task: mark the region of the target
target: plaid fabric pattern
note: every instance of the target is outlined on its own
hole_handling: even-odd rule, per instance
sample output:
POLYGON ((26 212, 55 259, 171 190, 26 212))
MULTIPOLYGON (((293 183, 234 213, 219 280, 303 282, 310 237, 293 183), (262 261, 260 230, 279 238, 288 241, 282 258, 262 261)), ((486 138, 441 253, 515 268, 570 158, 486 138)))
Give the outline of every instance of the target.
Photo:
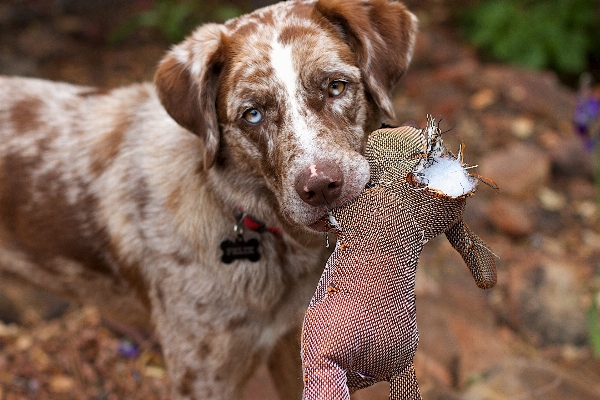
POLYGON ((467 195, 455 198, 447 197, 425 187, 417 187, 411 182, 410 175, 423 155, 425 139, 423 130, 405 126, 397 128, 374 131, 367 142, 366 156, 371 168, 371 182, 356 200, 331 212, 337 224, 335 230, 338 236, 335 249, 328 261, 305 315, 302 336, 302 351, 305 400, 350 400, 350 393, 380 381, 390 381, 390 399, 421 399, 412 362, 418 343, 414 286, 416 270, 419 256, 425 243, 444 231, 452 245, 460 252, 480 287, 492 287, 496 280, 495 256, 468 228, 461 219, 467 195))

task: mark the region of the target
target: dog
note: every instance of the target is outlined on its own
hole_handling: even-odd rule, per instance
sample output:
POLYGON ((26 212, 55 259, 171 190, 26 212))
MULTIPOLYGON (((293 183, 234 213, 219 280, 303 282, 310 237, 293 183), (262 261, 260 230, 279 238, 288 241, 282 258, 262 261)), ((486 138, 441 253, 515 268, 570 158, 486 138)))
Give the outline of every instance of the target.
POLYGON ((0 270, 2 278, 27 282, 75 300, 91 303, 109 317, 143 329, 154 329, 162 348, 169 377, 171 399, 237 399, 258 362, 266 361, 281 399, 300 398, 302 390, 299 333, 302 317, 330 252, 326 247, 321 219, 330 209, 354 199, 369 181, 369 167, 362 153, 368 133, 385 121, 394 122, 392 90, 412 58, 418 19, 399 2, 384 0, 296 0, 275 4, 221 24, 204 24, 166 54, 158 66, 154 82, 107 90, 17 77, 0 77, 0 270))

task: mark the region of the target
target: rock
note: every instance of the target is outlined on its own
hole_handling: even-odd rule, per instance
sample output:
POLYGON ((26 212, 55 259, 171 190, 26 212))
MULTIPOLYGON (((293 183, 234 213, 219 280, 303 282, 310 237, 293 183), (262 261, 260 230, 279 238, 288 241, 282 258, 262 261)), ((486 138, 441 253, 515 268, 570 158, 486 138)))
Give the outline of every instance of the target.
POLYGON ((490 149, 502 148, 515 141, 515 138, 512 132, 512 126, 515 119, 513 115, 500 112, 489 111, 482 114, 479 119, 484 132, 484 136, 483 138, 487 144, 488 148, 487 153, 490 153, 490 149))
POLYGON ((470 98, 469 103, 472 109, 480 111, 490 106, 496 102, 498 97, 497 93, 493 90, 488 88, 484 88, 477 92, 470 98))
POLYGON ((560 84, 556 74, 549 72, 542 72, 497 65, 489 65, 478 75, 473 78, 480 79, 481 85, 497 90, 509 101, 508 106, 515 109, 519 114, 528 113, 533 116, 537 116, 557 125, 565 121, 570 122, 575 104, 575 93, 567 87, 560 84))
POLYGON ((535 124, 533 119, 526 117, 522 116, 517 118, 512 121, 511 128, 511 133, 516 137, 520 139, 526 139, 532 136, 534 132, 535 124))
MULTIPOLYGON (((438 397, 434 396, 430 397, 425 394, 426 388, 431 387, 458 388, 468 384, 471 377, 476 376, 490 367, 505 351, 503 340, 498 334, 497 319, 489 300, 498 289, 482 290, 478 288, 460 256, 443 237, 435 239, 427 244, 419 262, 419 269, 437 283, 435 290, 417 296, 417 318, 419 330, 419 345, 415 359, 418 378, 425 398, 449 398, 444 396, 438 397)), ((505 253, 486 237, 482 238, 503 257, 505 253)), ((499 266, 499 281, 506 279, 501 270, 499 266)))
POLYGON ((0 318, 8 322, 14 322, 25 323, 29 321, 48 320, 59 317, 68 309, 69 303, 62 298, 50 293, 36 288, 29 285, 17 285, 11 280, 5 279, 0 281, 0 318))
POLYGON ((596 197, 596 189, 593 181, 579 177, 573 177, 575 178, 569 179, 567 192, 568 192, 570 198, 577 200, 591 201, 595 201, 596 197))
POLYGON ((560 237, 561 233, 565 237, 564 233, 568 228, 568 210, 549 210, 543 207, 536 208, 536 230, 552 235, 560 237))
POLYGON ((583 142, 578 138, 573 135, 565 137, 547 131, 542 137, 543 143, 550 157, 553 172, 558 175, 569 177, 583 177, 590 180, 593 179, 593 154, 585 150, 583 142))
POLYGON ((499 231, 505 234, 516 237, 526 236, 534 232, 535 226, 534 215, 525 203, 506 197, 502 198, 496 198, 489 203, 487 211, 487 217, 489 222, 499 231))
POLYGON ((24 54, 28 56, 39 60, 60 54, 62 55, 71 54, 74 48, 77 48, 71 38, 57 33, 47 27, 40 25, 33 25, 17 38, 19 50, 24 54))
POLYGON ((35 76, 39 74, 36 63, 35 59, 25 58, 19 58, 6 54, 2 54, 0 57, 0 74, 5 75, 35 76))
POLYGON ((49 388, 52 393, 61 394, 68 393, 73 389, 75 385, 75 381, 72 377, 65 375, 56 375, 51 378, 49 384, 49 388))
POLYGON ((591 268, 587 265, 574 262, 569 254, 563 256, 557 255, 550 257, 537 252, 530 252, 525 258, 511 264, 508 273, 507 301, 505 310, 507 320, 512 327, 519 332, 530 342, 537 345, 562 344, 585 345, 587 338, 586 303, 585 299, 589 297, 584 284, 592 275, 591 268))
POLYGON ((577 215, 583 220, 588 222, 588 224, 593 225, 596 221, 598 219, 598 215, 599 211, 596 202, 592 201, 581 201, 575 203, 575 210, 577 215))
POLYGON ((476 60, 474 49, 470 46, 458 44, 453 38, 445 32, 440 30, 428 30, 427 34, 419 34, 417 40, 414 56, 411 65, 411 70, 430 68, 436 68, 443 67, 470 60, 476 60))
POLYGON ((504 149, 496 150, 480 161, 479 173, 485 177, 491 179, 498 184, 501 193, 510 195, 516 198, 522 199, 535 196, 536 190, 543 185, 549 180, 551 173, 551 164, 549 156, 537 147, 532 145, 519 143, 515 143, 504 149))
POLYGON ((583 244, 584 244, 592 250, 595 251, 599 251, 600 253, 600 234, 592 230, 588 229, 587 229, 582 232, 581 236, 583 244))
POLYGON ((0 291, 0 322, 7 323, 11 323, 18 322, 20 317, 18 312, 14 304, 10 299, 6 297, 2 291, 0 291))
POLYGON ((483 400, 536 399, 559 399, 564 400, 597 399, 600 395, 598 386, 582 379, 578 375, 548 363, 529 359, 522 357, 505 358, 491 369, 482 380, 477 382, 468 388, 461 398, 465 400, 483 400))
POLYGON ((551 189, 547 187, 543 187, 538 191, 537 195, 542 207, 546 210, 551 211, 559 211, 563 209, 567 204, 567 200, 566 196, 562 193, 551 189))

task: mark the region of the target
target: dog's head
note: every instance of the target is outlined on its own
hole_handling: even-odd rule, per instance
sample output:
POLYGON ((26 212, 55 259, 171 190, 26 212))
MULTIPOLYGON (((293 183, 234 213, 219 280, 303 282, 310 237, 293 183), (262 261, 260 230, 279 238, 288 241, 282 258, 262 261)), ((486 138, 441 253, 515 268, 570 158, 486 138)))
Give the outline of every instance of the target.
POLYGON ((345 203, 358 195, 369 179, 369 166, 362 154, 367 134, 381 123, 381 115, 391 122, 395 119, 391 98, 393 87, 405 70, 411 58, 416 34, 416 18, 401 3, 385 0, 309 0, 283 2, 232 20, 223 25, 211 24, 202 26, 182 43, 172 49, 159 66, 155 80, 159 96, 165 108, 175 121, 201 138, 203 144, 204 168, 234 168, 240 173, 252 174, 264 181, 264 185, 275 195, 284 215, 297 224, 309 226, 319 220, 330 208, 345 203))

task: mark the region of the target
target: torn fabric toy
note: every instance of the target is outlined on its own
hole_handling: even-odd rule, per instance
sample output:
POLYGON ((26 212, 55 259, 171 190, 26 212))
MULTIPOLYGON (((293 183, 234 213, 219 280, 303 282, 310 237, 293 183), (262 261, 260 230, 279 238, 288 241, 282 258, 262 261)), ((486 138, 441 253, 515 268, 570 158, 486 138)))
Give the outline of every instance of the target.
POLYGON ((462 161, 462 155, 454 156, 443 145, 440 132, 433 119, 429 117, 427 129, 408 127, 376 130, 367 141, 366 157, 371 167, 371 182, 358 198, 346 205, 332 210, 330 221, 338 237, 336 247, 328 261, 305 315, 302 336, 302 352, 305 400, 350 400, 350 393, 380 381, 389 381, 391 400, 421 398, 412 362, 418 343, 414 287, 418 258, 426 242, 443 232, 468 266, 478 286, 485 289, 493 287, 496 282, 495 254, 461 220, 467 198, 475 192, 479 178, 468 174, 462 161))

